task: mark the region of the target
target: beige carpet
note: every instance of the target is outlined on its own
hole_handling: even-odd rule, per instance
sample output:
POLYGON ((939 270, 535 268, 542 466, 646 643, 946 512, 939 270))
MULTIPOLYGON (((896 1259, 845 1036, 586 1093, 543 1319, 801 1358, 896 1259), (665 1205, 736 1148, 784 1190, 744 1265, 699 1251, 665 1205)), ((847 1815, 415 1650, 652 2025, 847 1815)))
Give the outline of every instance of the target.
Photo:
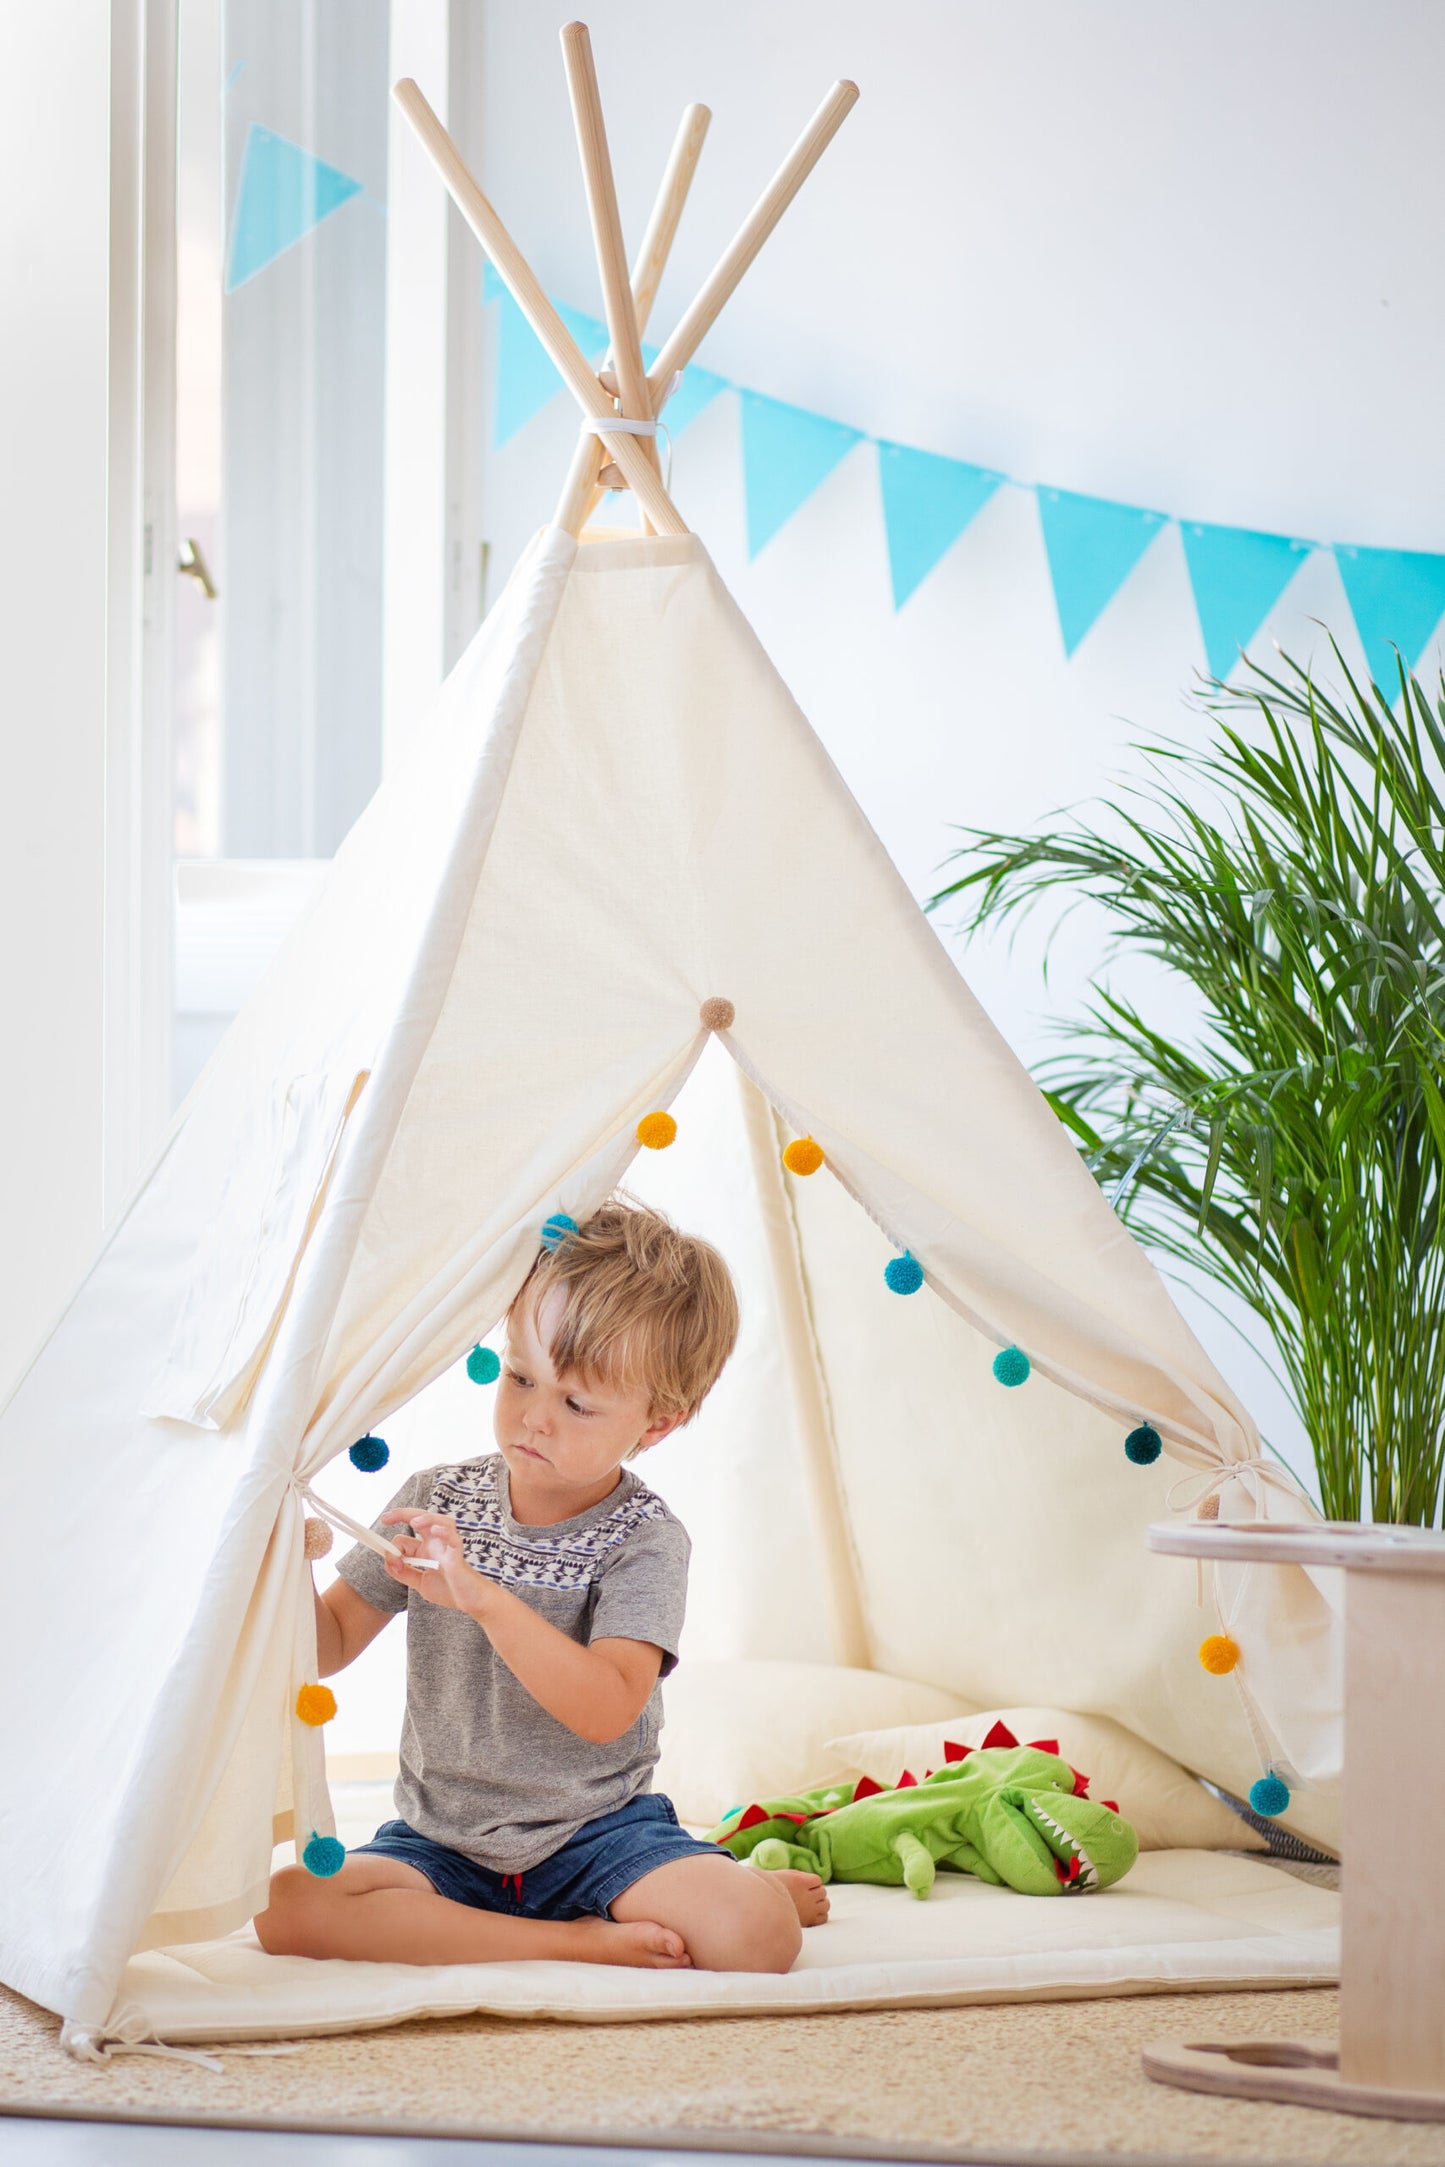
POLYGON ((1127 1998, 1071 2003, 582 2027, 469 2018, 309 2042, 299 2052, 274 2059, 229 2058, 220 2077, 187 2065, 124 2058, 103 2069, 76 2064, 59 2048, 57 2020, 0 1989, 0 2100, 10 2112, 65 2109, 199 2119, 234 2117, 346 2127, 375 2124, 422 2133, 685 2140, 693 2132, 778 2150, 831 2138, 897 2152, 1249 2161, 1380 2163, 1380 2167, 1445 2167, 1445 2128, 1347 2118, 1291 2108, 1212 2099, 1155 2086, 1139 2074, 1139 2047, 1151 2040, 1332 2035, 1337 2015, 1334 1991, 1127 1998))

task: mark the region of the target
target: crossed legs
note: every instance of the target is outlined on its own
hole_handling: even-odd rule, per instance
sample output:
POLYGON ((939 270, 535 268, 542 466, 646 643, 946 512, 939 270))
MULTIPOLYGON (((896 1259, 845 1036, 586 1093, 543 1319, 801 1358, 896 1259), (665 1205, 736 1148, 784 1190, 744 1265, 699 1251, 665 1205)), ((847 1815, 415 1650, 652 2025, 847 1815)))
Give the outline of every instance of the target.
POLYGON ((321 1880, 296 1866, 273 1874, 268 1905, 253 1921, 260 1944, 270 1953, 371 1961, 446 1964, 547 1959, 607 1963, 635 1967, 787 1972, 799 1952, 804 1914, 811 1924, 826 1916, 827 1898, 815 1875, 760 1872, 719 1857, 679 1859, 644 1876, 613 1902, 610 1919, 534 1920, 479 1909, 443 1898, 417 1868, 380 1854, 350 1857, 336 1876, 321 1880))

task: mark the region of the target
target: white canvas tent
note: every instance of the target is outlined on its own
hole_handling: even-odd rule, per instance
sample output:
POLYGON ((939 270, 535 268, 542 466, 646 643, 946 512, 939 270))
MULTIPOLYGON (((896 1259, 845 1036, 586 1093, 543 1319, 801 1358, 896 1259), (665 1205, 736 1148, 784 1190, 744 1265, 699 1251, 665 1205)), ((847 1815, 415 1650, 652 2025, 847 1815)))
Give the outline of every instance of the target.
MULTIPOLYGON (((331 1829, 321 1736, 293 1715, 316 1658, 302 1519, 327 1464, 454 1364, 500 1318, 555 1210, 583 1217, 629 1172, 641 1115, 675 1106, 679 1179, 718 1226, 743 1227, 768 1276, 751 1355, 667 1464, 699 1545, 698 1595, 718 1641, 744 1654, 815 1652, 944 1685, 978 1702, 1053 1701, 1108 1713, 1237 1793, 1273 1758, 1304 1778, 1290 1823, 1329 1841, 1339 1737, 1332 1610, 1303 1572, 1258 1570, 1219 1591, 1245 1659, 1247 1696, 1199 1671, 1194 1575, 1143 1547, 1181 1472, 1203 1471, 1230 1518, 1306 1511, 1265 1479, 1255 1433, 1023 1070, 978 1007, 659 481, 644 435, 587 439, 560 520, 542 531, 178 1118, 168 1143, 0 1419, 0 1479, 13 1531, 44 1497, 43 1543, 14 1539, 5 1602, 0 1976, 78 2025, 103 2030, 132 1952, 225 1935, 262 1903, 275 1840, 331 1829), (659 532, 579 543, 599 461, 616 456, 659 532), (808 1181, 783 1174, 779 1145, 809 1131, 828 1164, 808 1181), (992 1382, 991 1355, 1010 1343, 1028 1351, 1034 1375, 1015 1392, 992 1382), (1121 1442, 1142 1418, 1163 1434, 1165 1460, 1134 1468, 1121 1442), (927 1273, 918 1296, 891 1293, 882 1266, 906 1247, 927 1273)), ((817 126, 744 233, 753 252, 831 129, 817 126)), ((660 397, 691 349, 672 341, 650 390, 620 366, 621 407, 660 397)), ((493 257, 555 341, 521 261, 496 229, 493 257)), ((432 139, 474 224, 482 200, 432 120, 432 139)), ((637 329, 606 282, 619 355, 637 329)), ((741 271, 736 251, 713 288, 712 313, 741 271)), ((680 204, 686 160, 663 195, 680 204)))

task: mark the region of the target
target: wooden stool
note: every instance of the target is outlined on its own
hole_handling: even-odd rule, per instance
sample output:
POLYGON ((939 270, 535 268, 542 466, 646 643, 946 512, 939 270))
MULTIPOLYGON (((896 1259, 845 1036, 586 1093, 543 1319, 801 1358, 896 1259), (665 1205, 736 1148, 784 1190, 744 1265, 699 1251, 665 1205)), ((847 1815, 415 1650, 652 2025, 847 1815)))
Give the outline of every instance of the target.
POLYGON ((1341 1566, 1346 1572, 1346 1667, 1340 2040, 1337 2048, 1324 2040, 1159 2044, 1143 2050, 1144 2072, 1153 2079, 1185 2088, 1401 2119, 1445 2121, 1445 1531, 1351 1523, 1229 1525, 1216 1522, 1150 1528, 1150 1549, 1198 1559, 1341 1566))

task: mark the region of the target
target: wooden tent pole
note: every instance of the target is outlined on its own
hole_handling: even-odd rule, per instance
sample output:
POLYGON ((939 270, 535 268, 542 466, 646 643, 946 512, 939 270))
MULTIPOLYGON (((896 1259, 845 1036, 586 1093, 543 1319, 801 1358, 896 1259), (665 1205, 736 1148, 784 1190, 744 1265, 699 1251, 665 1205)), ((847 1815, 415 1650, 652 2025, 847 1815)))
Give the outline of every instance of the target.
MULTIPOLYGON (((415 130, 453 198, 584 411, 589 417, 600 418, 613 414, 613 404, 579 350, 526 261, 465 164, 444 127, 414 81, 408 78, 394 84, 393 95, 415 130)), ((681 536, 689 532, 662 485, 661 478, 635 439, 621 434, 608 442, 613 457, 659 532, 681 536)))
MULTIPOLYGON (((573 22, 562 28, 561 43, 583 173, 622 417, 652 421, 652 405, 642 356, 604 120, 589 32, 585 23, 573 22)), ((660 474, 655 437, 636 438, 651 467, 660 474)), ((609 435, 603 445, 608 451, 615 438, 609 435)), ((644 526, 653 530, 644 510, 644 526)))
POLYGON ((783 1174, 780 1138, 772 1105, 739 1066, 737 1073, 747 1137, 769 1256, 777 1319, 821 1555, 823 1585, 828 1603, 834 1660, 842 1666, 872 1668, 872 1656, 858 1561, 847 1510, 826 1388, 810 1309, 792 1203, 783 1174))
MULTIPOLYGON (((645 331, 692 181, 712 114, 706 106, 694 103, 684 111, 644 237, 633 266, 631 284, 639 337, 645 331)), ((555 524, 576 536, 583 530, 603 492, 596 478, 611 456, 597 437, 581 435, 554 518, 555 524)))
POLYGON ((844 80, 835 83, 654 363, 648 377, 656 410, 674 373, 685 366, 856 101, 859 93, 854 83, 844 80))

